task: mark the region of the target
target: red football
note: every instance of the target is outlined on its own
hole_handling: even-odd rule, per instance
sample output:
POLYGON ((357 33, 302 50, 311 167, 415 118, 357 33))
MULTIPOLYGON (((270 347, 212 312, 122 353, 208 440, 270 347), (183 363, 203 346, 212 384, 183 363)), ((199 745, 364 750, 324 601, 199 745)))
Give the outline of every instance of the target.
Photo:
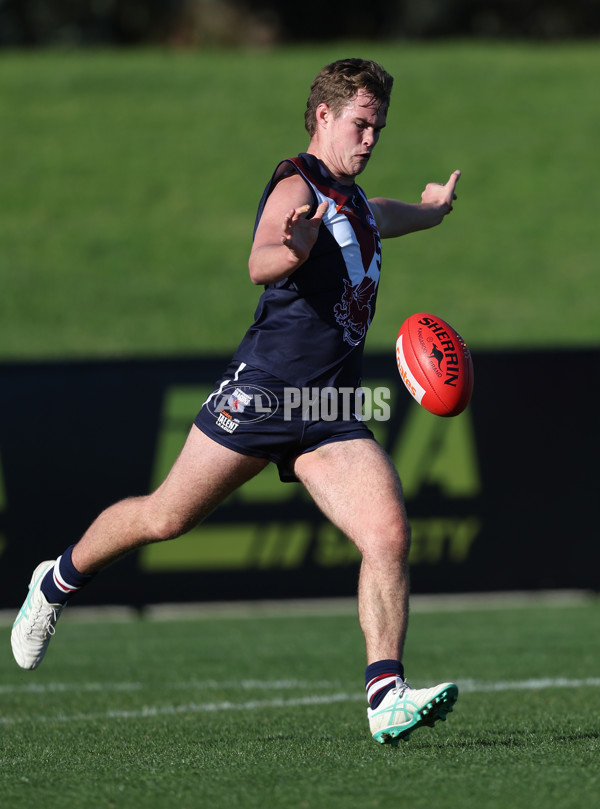
POLYGON ((467 406, 472 394, 474 376, 473 365, 470 351, 461 336, 445 321, 431 314, 419 313, 406 318, 399 331, 396 346, 396 356, 399 372, 408 390, 416 401, 433 414, 447 417, 459 415, 467 406))

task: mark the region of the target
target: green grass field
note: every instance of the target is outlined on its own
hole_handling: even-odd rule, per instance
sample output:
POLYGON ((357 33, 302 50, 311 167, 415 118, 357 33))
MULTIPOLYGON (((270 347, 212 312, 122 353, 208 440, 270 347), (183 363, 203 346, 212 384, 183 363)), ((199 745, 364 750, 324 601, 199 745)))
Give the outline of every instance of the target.
POLYGON ((415 687, 455 678, 462 693, 448 721, 418 732, 397 748, 376 745, 368 735, 365 711, 362 640, 351 608, 301 613, 285 609, 249 611, 247 615, 203 616, 90 623, 64 617, 42 668, 32 673, 19 671, 7 652, 9 629, 0 627, 3 654, 0 659, 0 792, 5 809, 81 809, 193 809, 237 807, 241 809, 307 809, 383 807, 454 809, 575 809, 597 806, 600 800, 599 731, 600 684, 597 641, 600 634, 600 614, 597 600, 570 603, 521 602, 495 609, 441 605, 425 610, 415 600, 405 661, 415 687))
POLYGON ((397 77, 388 125, 371 165, 360 181, 368 193, 417 201, 427 180, 445 180, 456 167, 463 169, 456 210, 440 229, 386 243, 381 295, 367 347, 392 351, 399 325, 409 312, 429 310, 450 320, 474 347, 600 345, 600 299, 597 279, 599 186, 594 180, 600 124, 597 90, 600 49, 595 41, 568 45, 348 43, 258 52, 168 51, 3 53, 0 57, 0 97, 2 182, 0 186, 0 359, 229 353, 249 324, 259 292, 247 279, 247 258, 257 201, 276 162, 307 147, 302 116, 310 81, 324 63, 345 55, 362 54, 379 60, 397 77))

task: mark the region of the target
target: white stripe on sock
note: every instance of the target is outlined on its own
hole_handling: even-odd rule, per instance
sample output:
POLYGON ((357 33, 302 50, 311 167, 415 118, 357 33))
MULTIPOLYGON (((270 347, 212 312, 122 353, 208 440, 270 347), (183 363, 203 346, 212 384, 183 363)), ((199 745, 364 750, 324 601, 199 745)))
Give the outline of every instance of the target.
POLYGON ((387 687, 392 684, 396 685, 395 684, 398 677, 397 675, 392 675, 394 676, 385 677, 381 679, 376 679, 370 683, 367 689, 367 698, 369 703, 371 702, 376 693, 377 693, 383 688, 387 687))
POLYGON ((55 563, 53 571, 53 580, 56 587, 62 592, 66 594, 77 592, 76 591, 81 588, 68 584, 60 574, 59 566, 62 557, 58 557, 55 563))

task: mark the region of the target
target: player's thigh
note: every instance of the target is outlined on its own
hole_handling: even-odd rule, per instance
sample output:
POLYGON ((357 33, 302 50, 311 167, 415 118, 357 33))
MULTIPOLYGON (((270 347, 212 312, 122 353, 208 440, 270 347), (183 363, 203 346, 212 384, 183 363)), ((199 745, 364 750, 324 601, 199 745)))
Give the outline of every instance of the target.
POLYGON ((363 554, 366 550, 390 544, 399 544, 407 547, 409 542, 409 529, 400 480, 390 458, 375 440, 366 438, 329 443, 298 457, 295 462, 295 472, 323 513, 352 540, 363 554))
POLYGON ((218 443, 193 426, 181 451, 164 481, 151 496, 151 506, 164 520, 173 522, 173 530, 169 533, 181 533, 205 518, 232 492, 263 469, 269 463, 266 459, 247 456, 236 452, 218 443))

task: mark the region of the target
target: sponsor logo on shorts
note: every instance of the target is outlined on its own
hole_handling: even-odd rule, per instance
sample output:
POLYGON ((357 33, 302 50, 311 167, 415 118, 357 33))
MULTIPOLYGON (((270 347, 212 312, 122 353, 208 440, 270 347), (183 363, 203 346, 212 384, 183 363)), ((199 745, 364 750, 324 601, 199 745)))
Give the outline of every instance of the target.
POLYGON ((240 413, 244 412, 245 408, 252 403, 254 397, 250 394, 245 392, 239 388, 236 388, 227 400, 227 404, 230 409, 235 412, 240 413))
POLYGON ((239 426, 240 422, 227 412, 224 410, 219 413, 216 422, 217 425, 231 435, 239 426))
POLYGON ((209 410, 217 416, 217 423, 224 429, 228 429, 223 423, 219 423, 219 418, 224 412, 228 415, 233 414, 240 417, 239 422, 248 423, 262 421, 270 417, 279 409, 280 405, 278 398, 273 392, 264 387, 251 384, 237 385, 231 384, 223 387, 209 397, 205 404, 209 410))

